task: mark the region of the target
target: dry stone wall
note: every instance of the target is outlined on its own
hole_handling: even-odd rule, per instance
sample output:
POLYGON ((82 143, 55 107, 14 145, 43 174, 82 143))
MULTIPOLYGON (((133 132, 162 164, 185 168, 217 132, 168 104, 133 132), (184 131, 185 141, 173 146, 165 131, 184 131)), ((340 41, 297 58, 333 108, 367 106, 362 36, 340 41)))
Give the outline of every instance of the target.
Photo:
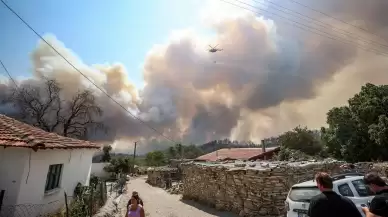
MULTIPOLYGON (((264 163, 256 162, 252 163, 226 164, 187 163, 182 165, 183 179, 183 197, 186 199, 192 199, 215 207, 221 210, 231 211, 237 213, 241 216, 251 217, 256 216, 284 216, 285 212, 284 202, 290 187, 297 183, 313 179, 316 172, 323 171, 333 174, 337 174, 344 171, 339 167, 345 162, 331 161, 325 161, 323 162, 296 162, 292 163, 270 162, 264 163)), ((387 177, 388 168, 386 163, 373 164, 369 163, 359 163, 355 166, 359 172, 364 172, 373 170, 387 177)))
POLYGON ((178 170, 177 168, 163 167, 156 167, 154 168, 149 168, 147 171, 147 182, 153 186, 164 187, 165 183, 165 176, 168 175, 169 177, 173 176, 177 174, 178 170))

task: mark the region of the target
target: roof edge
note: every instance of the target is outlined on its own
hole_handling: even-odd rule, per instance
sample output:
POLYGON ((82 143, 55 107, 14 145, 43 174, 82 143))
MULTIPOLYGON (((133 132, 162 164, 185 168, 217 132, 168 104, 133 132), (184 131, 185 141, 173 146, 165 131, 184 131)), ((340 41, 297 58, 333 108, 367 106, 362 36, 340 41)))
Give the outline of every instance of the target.
POLYGON ((84 146, 66 147, 49 147, 43 146, 45 147, 40 146, 40 147, 25 145, 11 146, 13 145, 4 145, 0 144, 0 147, 9 148, 22 148, 35 149, 39 150, 56 149, 69 149, 67 150, 74 149, 100 149, 100 147, 92 146, 84 146))

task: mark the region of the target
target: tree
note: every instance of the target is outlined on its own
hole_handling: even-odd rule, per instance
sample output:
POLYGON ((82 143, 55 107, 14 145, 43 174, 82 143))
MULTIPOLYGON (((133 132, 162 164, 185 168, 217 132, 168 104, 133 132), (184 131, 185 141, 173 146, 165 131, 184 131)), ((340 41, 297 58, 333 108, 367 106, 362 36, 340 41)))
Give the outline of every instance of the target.
POLYGON ((169 147, 167 151, 168 157, 170 159, 175 159, 177 155, 177 152, 174 146, 170 146, 172 147, 169 147))
POLYGON ((105 162, 109 162, 111 159, 110 153, 112 149, 113 148, 109 145, 103 147, 103 152, 102 161, 105 162))
POLYGON ((183 158, 183 148, 182 144, 176 144, 175 148, 177 153, 177 155, 179 158, 183 158))
POLYGON ((194 159, 204 154, 204 152, 197 146, 193 144, 187 146, 183 146, 184 151, 183 155, 185 155, 182 157, 189 159, 194 159))
POLYGON ((348 100, 348 105, 331 109, 328 113, 327 118, 328 128, 322 128, 322 135, 328 147, 328 151, 334 156, 352 162, 359 161, 384 160, 388 160, 388 144, 385 142, 388 141, 387 127, 388 121, 388 85, 382 85, 378 86, 368 83, 362 87, 360 92, 348 100))
POLYGON ((299 159, 301 160, 304 159, 309 158, 312 156, 319 157, 324 156, 324 149, 321 140, 316 131, 309 130, 307 127, 302 128, 298 126, 292 130, 284 133, 279 136, 276 141, 280 146, 279 160, 299 159))
POLYGON ((63 99, 63 90, 57 81, 52 79, 45 79, 44 85, 27 85, 14 89, 13 93, 8 101, 12 103, 19 113, 17 118, 24 122, 25 122, 49 132, 54 132, 67 137, 72 137, 82 139, 86 139, 90 131, 105 129, 104 126, 96 120, 102 115, 102 110, 97 104, 93 93, 89 90, 84 90, 79 92, 69 100, 63 99))
POLYGON ((150 166, 161 166, 166 164, 166 158, 163 152, 161 151, 155 151, 147 153, 145 160, 147 165, 150 166))
POLYGON ((111 159, 110 164, 105 167, 104 168, 105 171, 117 174, 122 173, 126 174, 130 172, 133 164, 134 164, 133 158, 129 157, 121 157, 119 158, 115 158, 111 159))

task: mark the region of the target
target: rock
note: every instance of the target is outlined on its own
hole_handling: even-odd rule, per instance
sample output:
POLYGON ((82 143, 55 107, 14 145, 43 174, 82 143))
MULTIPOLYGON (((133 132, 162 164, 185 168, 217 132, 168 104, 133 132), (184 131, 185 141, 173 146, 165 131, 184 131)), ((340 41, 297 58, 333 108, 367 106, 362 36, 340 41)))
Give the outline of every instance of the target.
POLYGON ((181 182, 173 184, 171 188, 166 191, 169 192, 171 194, 181 194, 183 191, 183 184, 181 182))

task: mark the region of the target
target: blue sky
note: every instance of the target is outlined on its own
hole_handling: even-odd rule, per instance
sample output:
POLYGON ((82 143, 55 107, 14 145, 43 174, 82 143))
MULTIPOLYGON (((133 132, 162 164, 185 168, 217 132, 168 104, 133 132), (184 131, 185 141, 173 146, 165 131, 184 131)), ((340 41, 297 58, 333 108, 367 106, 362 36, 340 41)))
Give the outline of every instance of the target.
MULTIPOLYGON (((113 1, 99 0, 33 0, 6 0, 7 4, 11 7, 35 29, 41 34, 49 33, 53 34, 69 48, 75 52, 86 64, 122 62, 127 68, 130 79, 137 84, 141 84, 142 78, 140 67, 146 54, 154 44, 159 44, 165 42, 172 31, 189 27, 197 27, 199 23, 198 14, 205 0, 117 0, 113 1)), ((1 29, 0 40, 0 58, 14 77, 29 76, 31 67, 29 57, 30 52, 34 49, 38 41, 37 36, 0 3, 0 25, 1 29)), ((0 75, 5 72, 1 69, 0 75)))

